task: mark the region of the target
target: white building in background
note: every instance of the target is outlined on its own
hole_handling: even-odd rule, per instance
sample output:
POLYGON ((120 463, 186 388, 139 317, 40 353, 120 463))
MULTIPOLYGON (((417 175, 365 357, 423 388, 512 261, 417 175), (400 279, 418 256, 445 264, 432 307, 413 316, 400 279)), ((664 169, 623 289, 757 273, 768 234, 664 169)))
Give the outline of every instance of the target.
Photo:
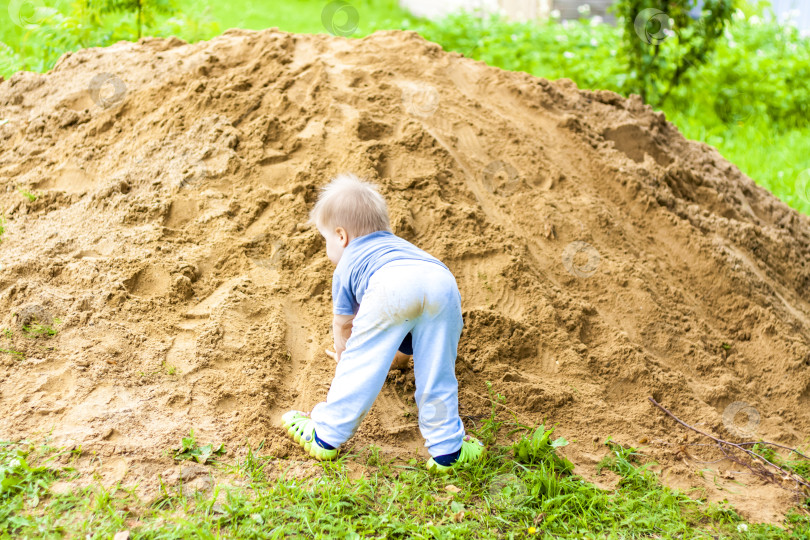
POLYGON ((400 5, 415 15, 435 20, 453 12, 464 10, 480 10, 484 12, 494 12, 502 9, 510 19, 522 21, 549 17, 553 10, 558 10, 562 19, 574 19, 581 16, 577 9, 584 4, 588 4, 590 11, 590 15, 597 15, 607 19, 606 9, 614 0, 400 0, 400 5))
POLYGON ((806 35, 810 35, 810 0, 771 0, 775 12, 780 21, 784 22, 786 19, 791 18, 799 29, 806 35))
MULTIPOLYGON (((561 19, 575 19, 582 16, 580 8, 586 4, 590 7, 589 16, 599 16, 609 23, 613 18, 606 12, 614 0, 400 0, 400 5, 415 15, 435 20, 456 11, 480 9, 485 12, 494 12, 502 9, 511 19, 524 21, 539 18, 548 18, 553 9, 559 11, 561 19)), ((771 0, 775 14, 783 22, 790 17, 798 27, 806 33, 810 33, 810 0, 771 0)))
POLYGON ((480 9, 487 12, 492 12, 498 8, 498 0, 400 0, 400 6, 412 13, 413 15, 433 20, 439 19, 451 13, 458 12, 464 10, 473 10, 480 9))

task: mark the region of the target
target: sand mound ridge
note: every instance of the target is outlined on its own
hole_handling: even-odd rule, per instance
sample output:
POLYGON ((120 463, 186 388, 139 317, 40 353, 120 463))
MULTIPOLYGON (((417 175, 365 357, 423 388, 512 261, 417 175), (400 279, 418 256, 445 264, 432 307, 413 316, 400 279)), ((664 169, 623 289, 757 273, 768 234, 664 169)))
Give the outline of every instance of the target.
MULTIPOLYGON (((469 427, 489 411, 486 380, 526 422, 559 422, 558 432, 575 441, 565 451, 586 477, 606 450, 597 440, 645 445, 673 485, 703 485, 714 494, 725 478, 700 479, 678 450, 687 433, 646 401, 651 395, 682 418, 718 435, 799 445, 810 431, 810 222, 755 184, 709 146, 685 140, 671 123, 636 99, 493 68, 444 50, 411 32, 379 32, 360 40, 272 31, 232 31, 205 43, 150 38, 65 55, 49 74, 20 73, 0 84, 0 183, 0 206, 8 220, 0 249, 0 327, 15 330, 0 346, 16 348, 25 358, 0 353, 0 438, 7 440, 51 432, 56 444, 78 444, 110 457, 107 477, 145 478, 167 462, 160 456, 193 427, 200 438, 232 445, 266 440, 265 451, 297 457, 276 422, 288 408, 309 409, 326 395, 335 364, 321 352, 329 345, 331 267, 318 232, 305 222, 320 187, 338 172, 352 171, 378 183, 389 202, 395 232, 447 262, 462 291, 465 325, 457 367, 462 412, 469 427), (59 333, 49 340, 27 338, 19 333, 20 311, 60 318, 59 333), (34 202, 21 195, 21 188, 39 195, 34 202)), ((375 444, 391 455, 426 455, 416 422, 412 372, 393 373, 352 444, 375 444)), ((770 519, 789 496, 749 479, 745 496, 716 492, 762 519, 770 519)))

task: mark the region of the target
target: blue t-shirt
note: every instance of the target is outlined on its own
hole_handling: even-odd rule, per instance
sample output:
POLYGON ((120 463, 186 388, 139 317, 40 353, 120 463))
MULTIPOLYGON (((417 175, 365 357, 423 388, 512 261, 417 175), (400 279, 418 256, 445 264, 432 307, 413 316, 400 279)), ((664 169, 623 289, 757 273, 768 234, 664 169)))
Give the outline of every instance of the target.
POLYGON ((356 314, 365 292, 371 275, 385 264, 397 260, 418 260, 431 262, 447 268, 441 261, 407 241, 387 231, 378 231, 351 240, 344 251, 333 275, 332 291, 333 303, 333 313, 339 315, 351 315, 356 314))

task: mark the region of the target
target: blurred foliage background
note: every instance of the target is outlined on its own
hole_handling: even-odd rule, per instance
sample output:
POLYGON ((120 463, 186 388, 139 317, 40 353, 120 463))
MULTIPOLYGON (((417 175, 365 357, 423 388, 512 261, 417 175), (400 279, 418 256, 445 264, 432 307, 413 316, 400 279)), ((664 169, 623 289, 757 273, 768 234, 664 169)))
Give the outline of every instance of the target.
MULTIPOLYGON (((435 22, 413 16, 399 7, 396 0, 350 1, 358 20, 334 21, 351 27, 353 37, 361 37, 380 29, 411 29, 445 48, 507 70, 519 70, 550 79, 571 78, 582 88, 612 90, 622 94, 641 93, 656 109, 661 110, 687 137, 710 144, 755 181, 798 210, 810 215, 810 39, 790 24, 778 24, 766 0, 707 0, 712 12, 705 11, 696 25, 682 14, 674 17, 673 36, 645 47, 633 33, 632 13, 642 6, 658 6, 657 0, 620 0, 616 9, 617 23, 613 26, 591 17, 584 0, 580 20, 515 23, 498 16, 452 15, 435 22), (679 62, 687 67, 672 85, 671 70, 679 62)), ((13 0, 0 2, 0 36, 0 76, 9 77, 18 70, 48 71, 64 52, 86 47, 105 46, 121 40, 137 40, 139 35, 176 36, 188 42, 208 39, 232 27, 255 29, 274 27, 293 32, 326 33, 321 16, 327 0, 293 0, 270 2, 243 0, 210 3, 199 0, 13 0)), ((666 0, 672 12, 672 5, 692 0, 666 0)))

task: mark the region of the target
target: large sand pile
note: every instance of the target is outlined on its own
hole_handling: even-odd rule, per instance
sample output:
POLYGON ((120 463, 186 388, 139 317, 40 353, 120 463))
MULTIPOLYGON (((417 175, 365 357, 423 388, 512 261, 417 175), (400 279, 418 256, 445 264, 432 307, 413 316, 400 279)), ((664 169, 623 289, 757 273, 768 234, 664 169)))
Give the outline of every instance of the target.
MULTIPOLYGON (((443 259, 457 276, 465 307, 465 327, 457 367, 462 411, 470 428, 489 411, 485 380, 525 422, 559 422, 558 432, 575 440, 565 451, 586 476, 607 449, 599 443, 609 436, 622 444, 645 445, 673 486, 703 485, 713 496, 729 498, 755 519, 773 519, 790 494, 727 471, 701 478, 692 472, 705 467, 680 453, 686 432, 649 403, 651 395, 687 422, 732 440, 761 438, 793 446, 807 440, 810 425, 810 222, 757 186, 709 146, 685 140, 661 113, 612 93, 580 91, 567 79, 553 82, 490 67, 439 48, 413 33, 381 32, 360 40, 269 31, 235 31, 193 46, 174 39, 149 39, 66 55, 49 74, 20 73, 0 84, 0 176, 0 207, 8 219, 0 250, 0 327, 14 330, 0 345, 23 352, 25 359, 0 352, 0 439, 51 434, 56 444, 78 443, 105 456, 106 478, 151 478, 172 460, 160 456, 193 427, 201 439, 236 445, 265 440, 264 452, 301 458, 276 423, 289 408, 309 409, 326 395, 335 365, 322 351, 329 346, 331 268, 318 232, 305 224, 319 187, 337 172, 352 171, 382 184, 396 233, 443 259), (25 338, 18 325, 35 313, 63 320, 52 340, 25 338), (19 190, 40 195, 31 202, 19 190)), ((412 372, 393 373, 353 443, 380 445, 389 456, 425 454, 414 415, 412 372)), ((709 459, 697 445, 689 449, 696 459, 709 459)))

